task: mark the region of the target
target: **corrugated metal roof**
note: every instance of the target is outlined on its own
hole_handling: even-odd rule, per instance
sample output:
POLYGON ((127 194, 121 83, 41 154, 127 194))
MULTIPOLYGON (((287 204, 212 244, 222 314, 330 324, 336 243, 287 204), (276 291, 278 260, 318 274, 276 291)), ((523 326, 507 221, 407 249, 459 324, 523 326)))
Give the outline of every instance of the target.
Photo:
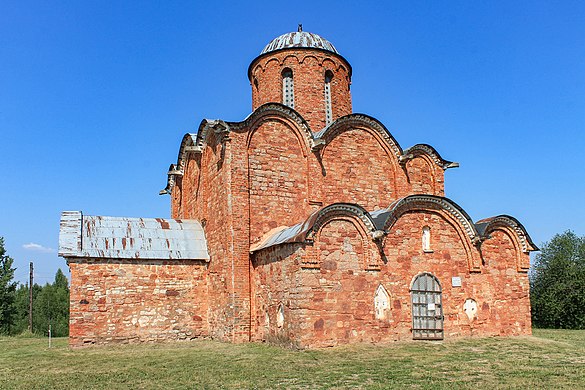
POLYGON ((59 241, 59 255, 66 258, 73 257, 126 259, 148 259, 201 260, 209 261, 209 257, 205 235, 201 224, 195 220, 186 220, 94 216, 85 216, 79 211, 66 211, 62 213, 59 241))

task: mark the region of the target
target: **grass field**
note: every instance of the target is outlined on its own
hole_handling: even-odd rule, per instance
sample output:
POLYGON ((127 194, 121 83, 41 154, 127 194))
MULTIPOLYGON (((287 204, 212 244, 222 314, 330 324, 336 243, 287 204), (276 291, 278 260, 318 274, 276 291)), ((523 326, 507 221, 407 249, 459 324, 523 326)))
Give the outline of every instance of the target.
POLYGON ((585 331, 534 330, 534 337, 470 339, 445 342, 418 342, 396 343, 383 346, 357 345, 319 350, 295 351, 262 344, 245 344, 235 345, 210 341, 196 341, 172 344, 152 345, 129 345, 72 350, 68 348, 66 339, 54 339, 52 349, 48 348, 47 339, 8 337, 0 338, 0 388, 35 389, 47 388, 64 389, 98 388, 109 389, 134 388, 140 389, 199 388, 375 388, 520 388, 524 389, 541 388, 585 388, 585 331))

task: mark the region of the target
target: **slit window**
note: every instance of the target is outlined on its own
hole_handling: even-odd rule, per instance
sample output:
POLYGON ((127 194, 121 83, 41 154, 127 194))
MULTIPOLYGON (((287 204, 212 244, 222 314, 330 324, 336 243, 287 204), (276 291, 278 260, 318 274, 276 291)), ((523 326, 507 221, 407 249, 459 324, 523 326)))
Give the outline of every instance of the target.
POLYGON ((332 121, 332 114, 331 91, 331 82, 333 78, 333 72, 329 70, 325 72, 324 88, 325 100, 325 107, 326 125, 329 125, 332 121))
POLYGON ((431 232, 430 227, 426 226, 422 228, 422 248, 424 252, 432 252, 431 245, 431 232))
POLYGON ((283 104, 289 107, 294 108, 294 88, 293 73, 290 68, 285 68, 282 72, 282 90, 283 96, 282 100, 283 104))

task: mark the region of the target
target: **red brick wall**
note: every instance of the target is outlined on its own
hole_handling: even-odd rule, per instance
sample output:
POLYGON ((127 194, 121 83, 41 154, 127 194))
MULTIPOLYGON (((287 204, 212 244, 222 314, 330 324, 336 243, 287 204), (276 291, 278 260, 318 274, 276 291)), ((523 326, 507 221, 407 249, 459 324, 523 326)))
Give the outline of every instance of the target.
POLYGON ((252 99, 254 110, 263 104, 271 102, 282 103, 282 72, 285 68, 289 68, 293 71, 294 89, 294 107, 308 123, 313 131, 318 131, 325 127, 325 98, 324 91, 325 71, 330 70, 335 74, 331 82, 331 94, 333 119, 352 113, 351 102, 349 64, 338 55, 318 50, 302 49, 290 49, 264 55, 255 60, 250 67, 251 71, 252 99))
POLYGON ((323 174, 321 178, 324 205, 339 202, 358 203, 367 210, 371 211, 389 206, 395 200, 406 195, 407 187, 405 175, 399 166, 396 157, 385 152, 377 138, 370 131, 363 129, 353 129, 341 133, 326 145, 322 153, 323 174))
POLYGON ((477 277, 485 287, 482 296, 488 295, 492 297, 492 302, 485 300, 481 304, 482 309, 478 327, 489 328, 492 333, 502 335, 508 335, 531 334, 531 323, 528 276, 526 272, 518 272, 519 262, 528 261, 528 254, 522 253, 517 242, 517 239, 504 230, 495 230, 490 233, 490 238, 483 242, 481 247, 484 263, 482 274, 477 277))
POLYGON ((391 228, 385 242, 384 258, 356 219, 337 217, 324 225, 316 236, 314 245, 304 248, 302 244, 286 245, 261 251, 254 255, 254 280, 256 340, 284 340, 303 347, 321 347, 353 342, 378 342, 412 339, 411 284, 416 276, 425 272, 433 274, 440 282, 442 290, 445 338, 477 335, 530 334, 530 316, 526 273, 516 273, 513 262, 518 253, 509 239, 496 232, 492 248, 486 247, 495 265, 485 265, 481 273, 470 273, 471 256, 468 238, 463 236, 464 232, 448 217, 437 211, 413 211, 403 214, 391 228), (390 296, 390 308, 386 320, 375 319, 374 296, 380 283, 390 296), (478 303, 477 317, 471 321, 464 311, 464 303, 470 297, 478 303), (425 225, 431 228, 431 252, 424 252, 422 246, 422 229, 425 225), (319 260, 319 269, 302 269, 303 259, 316 255, 319 260), (279 303, 284 305, 285 324, 279 328, 276 324, 276 315, 279 303), (461 287, 452 286, 452 277, 461 277, 461 287), (379 270, 368 269, 367 264, 373 262, 379 264, 379 270))
POLYGON ((438 179, 442 184, 442 174, 440 178, 435 177, 435 170, 433 169, 435 165, 431 159, 420 156, 408 161, 406 165, 409 180, 411 184, 411 194, 431 194, 440 196, 444 195, 443 189, 437 185, 438 179))
POLYGON ((209 290, 214 293, 208 294, 209 306, 208 318, 211 337, 228 341, 249 341, 250 312, 249 303, 249 239, 247 163, 244 157, 234 160, 232 156, 245 156, 245 137, 223 138, 210 131, 205 141, 206 145, 201 155, 193 153, 188 154, 183 180, 177 181, 173 194, 182 194, 180 208, 174 203, 173 218, 193 218, 201 221, 206 235, 210 259, 208 277, 209 290))
POLYGON ((482 287, 474 285, 471 281, 470 266, 472 253, 468 252, 470 247, 463 244, 470 241, 457 225, 439 212, 431 212, 413 211, 403 215, 389 231, 385 244, 385 252, 388 262, 384 270, 392 287, 388 289, 392 297, 395 293, 400 301, 402 323, 400 329, 402 336, 410 338, 410 329, 412 318, 410 296, 410 287, 415 276, 424 272, 428 272, 434 275, 442 286, 443 296, 443 309, 445 337, 470 335, 468 320, 463 310, 465 299, 476 296, 470 292, 482 287), (426 226, 430 227, 431 233, 431 252, 424 252, 422 245, 422 229, 426 226), (462 281, 462 287, 451 287, 452 277, 460 277, 462 281))
POLYGON ((70 345, 77 346, 118 342, 173 341, 207 336, 209 332, 207 317, 207 271, 205 263, 189 261, 153 261, 147 260, 125 261, 106 260, 77 262, 70 260, 69 264, 71 272, 72 284, 70 294, 70 345))
POLYGON ((303 303, 310 294, 311 287, 304 285, 305 281, 300 270, 300 264, 305 252, 302 244, 293 244, 269 248, 258 253, 253 256, 253 308, 252 341, 284 341, 288 340, 295 344, 303 331, 299 320, 303 317, 298 311, 306 311, 303 303), (277 323, 277 309, 282 304, 284 308, 285 323, 280 328, 277 323))
POLYGON ((271 229, 278 226, 294 224, 306 218, 310 212, 308 205, 308 165, 304 149, 306 149, 305 142, 289 125, 280 121, 272 120, 261 124, 252 134, 248 149, 250 190, 249 197, 251 214, 250 219, 251 242, 255 242, 271 229))
MULTIPOLYGON (((202 154, 188 153, 186 159, 184 170, 184 174, 181 179, 182 187, 181 210, 178 210, 177 214, 182 216, 182 218, 194 218, 197 212, 197 201, 200 197, 198 192, 202 191, 200 178, 199 165, 201 162, 202 154)), ((207 163, 210 163, 209 158, 211 154, 207 153, 207 163)))

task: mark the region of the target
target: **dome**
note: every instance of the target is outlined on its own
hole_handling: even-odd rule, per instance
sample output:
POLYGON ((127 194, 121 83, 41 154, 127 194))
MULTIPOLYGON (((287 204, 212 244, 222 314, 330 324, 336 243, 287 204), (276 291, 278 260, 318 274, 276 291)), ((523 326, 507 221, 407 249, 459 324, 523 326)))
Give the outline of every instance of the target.
POLYGON ((289 48, 312 48, 324 50, 339 54, 334 45, 322 37, 316 34, 302 31, 302 28, 299 28, 299 31, 284 34, 274 39, 269 43, 265 47, 260 54, 261 55, 277 50, 289 48))

